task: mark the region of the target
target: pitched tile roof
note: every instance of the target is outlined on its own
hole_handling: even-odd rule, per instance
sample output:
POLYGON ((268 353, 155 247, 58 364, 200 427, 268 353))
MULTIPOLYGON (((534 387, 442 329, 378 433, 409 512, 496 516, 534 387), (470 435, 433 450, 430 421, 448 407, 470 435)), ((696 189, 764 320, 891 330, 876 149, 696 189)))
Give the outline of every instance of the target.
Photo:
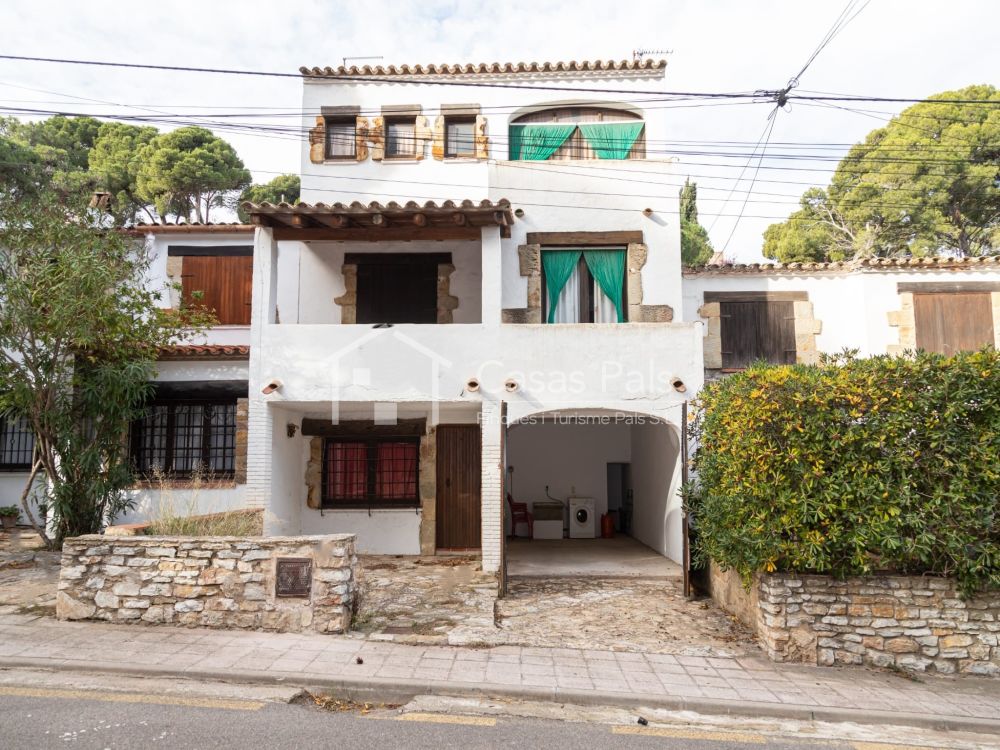
POLYGON ((842 272, 876 270, 925 270, 944 269, 971 270, 979 268, 994 270, 1000 270, 1000 256, 991 256, 959 258, 941 256, 921 258, 870 258, 848 261, 790 263, 763 263, 708 265, 684 268, 685 275, 708 274, 718 275, 733 274, 804 274, 828 272, 842 272))
POLYGON ((550 73, 610 73, 640 71, 659 71, 666 67, 667 60, 649 60, 542 62, 441 64, 415 65, 364 66, 312 67, 301 66, 299 70, 304 77, 388 77, 411 76, 483 76, 550 73))
POLYGON ((158 360, 186 360, 195 358, 204 359, 229 360, 244 360, 249 358, 250 346, 242 345, 177 345, 160 348, 158 360))
POLYGON ((433 201, 422 203, 408 201, 402 204, 395 201, 385 203, 373 202, 366 204, 360 202, 327 204, 321 203, 273 204, 267 203, 255 204, 247 202, 242 205, 254 222, 267 226, 285 226, 299 228, 314 226, 331 228, 371 227, 376 224, 403 223, 413 227, 415 222, 420 222, 419 226, 453 226, 457 224, 473 226, 497 225, 508 228, 514 221, 511 203, 504 198, 495 202, 488 200, 475 201, 469 200, 455 201, 447 200, 439 204, 433 201))
POLYGON ((221 222, 208 222, 204 223, 192 222, 167 222, 149 223, 141 222, 125 228, 125 232, 135 235, 158 234, 183 234, 206 233, 233 233, 254 232, 254 225, 235 222, 231 223, 221 222))

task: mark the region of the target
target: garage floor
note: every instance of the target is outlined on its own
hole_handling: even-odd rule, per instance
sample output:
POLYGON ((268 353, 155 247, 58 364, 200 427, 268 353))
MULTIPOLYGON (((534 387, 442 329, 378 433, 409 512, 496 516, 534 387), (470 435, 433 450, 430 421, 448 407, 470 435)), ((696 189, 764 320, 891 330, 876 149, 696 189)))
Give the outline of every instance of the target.
POLYGON ((683 574, 680 566, 630 537, 620 534, 611 539, 507 540, 508 576, 549 577, 578 576, 682 580, 683 574))

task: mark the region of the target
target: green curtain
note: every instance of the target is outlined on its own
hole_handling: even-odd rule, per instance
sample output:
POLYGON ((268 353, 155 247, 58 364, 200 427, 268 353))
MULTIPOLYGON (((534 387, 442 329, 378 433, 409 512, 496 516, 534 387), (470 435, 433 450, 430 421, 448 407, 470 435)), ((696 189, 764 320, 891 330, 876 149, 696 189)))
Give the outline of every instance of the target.
POLYGON ((595 151, 600 159, 608 159, 619 160, 626 159, 643 128, 644 122, 619 122, 617 123, 587 123, 579 126, 583 136, 595 151))
POLYGON ((618 323, 625 322, 622 295, 625 267, 625 250, 588 250, 583 252, 584 259, 591 274, 604 294, 614 303, 617 313, 618 323))
POLYGON ((542 251, 542 262, 548 296, 548 310, 547 323, 554 323, 557 303, 563 288, 573 272, 581 256, 581 250, 542 251))
POLYGON ((555 151, 559 149, 576 128, 574 124, 568 125, 510 125, 509 130, 509 160, 547 160, 555 151))

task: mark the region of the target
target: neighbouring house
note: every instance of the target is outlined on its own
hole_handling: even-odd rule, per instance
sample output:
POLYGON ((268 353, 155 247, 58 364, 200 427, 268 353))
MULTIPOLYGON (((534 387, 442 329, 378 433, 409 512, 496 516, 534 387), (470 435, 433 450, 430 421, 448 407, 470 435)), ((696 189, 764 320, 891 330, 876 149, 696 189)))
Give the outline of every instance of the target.
MULTIPOLYGON (((220 323, 197 342, 163 353, 149 415, 131 430, 133 457, 144 475, 162 475, 136 488, 137 508, 120 522, 141 520, 168 503, 175 511, 214 512, 235 507, 263 508, 266 534, 355 533, 359 552, 405 554, 477 550, 487 571, 501 569, 508 533, 529 534, 521 513, 511 527, 507 494, 534 516, 534 537, 593 537, 606 512, 617 529, 676 563, 685 556, 681 498, 683 411, 705 381, 760 359, 781 363, 817 361, 819 353, 851 348, 866 356, 918 347, 946 352, 997 342, 1000 331, 1000 265, 995 258, 681 268, 678 194, 684 177, 656 146, 672 137, 669 111, 643 102, 663 87, 665 62, 640 62, 324 68, 302 69, 308 139, 302 144, 302 203, 246 205, 253 225, 160 225, 135 227, 154 254, 154 284, 170 278, 217 310, 220 323), (614 89, 649 92, 649 97, 595 91, 614 89)), ((2 457, 13 471, 22 470, 26 439, 15 423, 2 423, 2 457)))

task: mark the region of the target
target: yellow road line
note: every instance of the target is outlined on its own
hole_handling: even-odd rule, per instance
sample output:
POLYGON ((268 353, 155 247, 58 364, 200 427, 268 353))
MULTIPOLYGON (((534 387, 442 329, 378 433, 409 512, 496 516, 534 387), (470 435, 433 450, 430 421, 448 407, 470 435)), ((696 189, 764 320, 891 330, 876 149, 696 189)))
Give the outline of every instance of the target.
POLYGON ((875 742, 859 742, 852 742, 853 750, 944 750, 936 746, 918 745, 887 743, 875 742))
POLYGON ((464 725, 475 726, 496 726, 496 717, 454 715, 427 713, 414 712, 403 714, 395 718, 400 721, 409 721, 464 725))
POLYGON ((727 732, 678 728, 659 727, 625 726, 612 726, 612 734, 652 736, 682 739, 725 741, 738 743, 757 744, 764 744, 766 740, 762 735, 742 732, 727 732))
POLYGON ((116 703, 141 703, 235 710, 257 711, 266 704, 259 701, 233 700, 134 693, 118 693, 80 690, 32 688, 4 686, 0 688, 0 696, 9 696, 85 700, 91 700, 116 703))

